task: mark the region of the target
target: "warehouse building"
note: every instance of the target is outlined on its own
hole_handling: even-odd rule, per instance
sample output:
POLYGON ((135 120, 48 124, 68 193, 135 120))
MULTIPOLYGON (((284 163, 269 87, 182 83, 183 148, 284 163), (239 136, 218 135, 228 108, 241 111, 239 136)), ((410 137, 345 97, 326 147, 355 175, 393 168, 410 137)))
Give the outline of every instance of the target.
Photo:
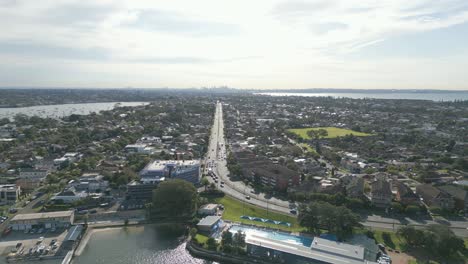
POLYGON ((11 219, 10 224, 13 230, 25 230, 43 228, 47 229, 54 228, 67 228, 73 224, 74 220, 74 211, 59 211, 55 212, 39 213, 24 214, 20 214, 16 215, 11 219))

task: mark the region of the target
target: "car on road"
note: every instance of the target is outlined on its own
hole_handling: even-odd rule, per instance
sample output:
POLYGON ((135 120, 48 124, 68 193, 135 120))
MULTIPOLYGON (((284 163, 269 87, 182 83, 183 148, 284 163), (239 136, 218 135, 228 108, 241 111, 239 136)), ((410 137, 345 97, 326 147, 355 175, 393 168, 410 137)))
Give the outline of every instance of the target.
POLYGON ((222 184, 219 186, 222 188, 224 188, 224 185, 222 184))
POLYGON ((244 197, 248 200, 250 200, 250 196, 246 196, 244 197))
POLYGON ((297 214, 297 210, 295 209, 291 209, 290 212, 292 214, 297 214))
POLYGON ((225 184, 225 182, 223 181, 221 181, 221 185, 225 184))

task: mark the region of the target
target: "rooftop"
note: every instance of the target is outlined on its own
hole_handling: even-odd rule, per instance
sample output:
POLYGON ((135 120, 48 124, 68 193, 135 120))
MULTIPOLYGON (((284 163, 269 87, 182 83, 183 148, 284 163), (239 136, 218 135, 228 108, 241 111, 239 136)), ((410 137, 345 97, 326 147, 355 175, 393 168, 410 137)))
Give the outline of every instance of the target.
POLYGON ((205 204, 207 205, 203 205, 200 209, 212 210, 217 208, 218 206, 218 204, 205 204))
POLYGON ((219 216, 207 216, 200 220, 200 222, 196 225, 201 226, 211 226, 221 219, 221 217, 219 216))
POLYGON ((72 216, 74 212, 72 211, 57 211, 57 212, 37 213, 23 214, 19 214, 14 216, 11 221, 12 221, 33 220, 38 219, 59 218, 57 217, 70 217, 72 216))
POLYGON ((148 171, 155 170, 162 170, 166 169, 166 166, 178 166, 176 167, 185 166, 192 166, 199 165, 201 161, 195 160, 155 160, 147 165, 147 166, 143 169, 148 171))
POLYGON ((375 263, 364 260, 364 248, 347 244, 335 242, 334 241, 318 238, 314 238, 311 248, 295 244, 291 244, 284 241, 280 241, 254 235, 246 237, 246 243, 249 244, 272 249, 294 255, 300 256, 305 258, 317 260, 325 263, 342 264, 361 264, 366 263, 368 264, 375 263), (361 257, 361 259, 353 256, 353 255, 361 257), (313 245, 317 241, 317 246, 313 245))

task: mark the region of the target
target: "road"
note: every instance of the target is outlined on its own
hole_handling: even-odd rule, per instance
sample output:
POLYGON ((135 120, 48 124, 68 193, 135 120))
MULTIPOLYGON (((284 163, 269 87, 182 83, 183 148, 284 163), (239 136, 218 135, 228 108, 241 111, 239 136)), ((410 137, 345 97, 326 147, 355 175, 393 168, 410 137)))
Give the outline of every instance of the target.
MULTIPOLYGON (((213 125, 211 133, 208 151, 205 161, 206 174, 210 167, 219 178, 218 183, 215 183, 217 187, 227 194, 227 195, 247 203, 255 205, 270 210, 286 214, 290 214, 289 203, 285 201, 274 198, 267 199, 264 194, 255 194, 252 188, 241 181, 232 181, 228 178, 229 172, 227 168, 227 159, 226 144, 224 136, 224 127, 222 107, 221 103, 217 102, 213 125), (220 183, 224 181, 224 185, 220 183), (250 199, 246 198, 248 195, 250 199)), ((210 182, 215 182, 210 176, 208 178, 210 182)))
MULTIPOLYGON (((211 177, 207 177, 209 181, 215 183, 218 189, 222 190, 225 194, 246 203, 261 207, 262 208, 293 216, 290 212, 289 202, 273 198, 267 199, 263 193, 255 194, 252 188, 246 185, 241 181, 231 181, 228 177, 226 143, 224 136, 224 127, 222 107, 221 102, 217 102, 213 125, 210 137, 208 152, 205 158, 205 175, 210 168, 219 178, 217 184, 211 177), (249 195, 250 199, 245 198, 249 195)), ((431 220, 417 221, 410 218, 406 218, 402 221, 388 217, 384 217, 375 215, 371 215, 366 217, 361 223, 365 226, 370 228, 391 230, 396 231, 400 225, 409 224, 419 226, 424 226, 430 224, 436 224, 436 222, 431 220)), ((445 221, 455 234, 462 237, 468 237, 468 221, 445 221)), ((330 170, 332 165, 324 160, 320 160, 330 166, 330 170)))

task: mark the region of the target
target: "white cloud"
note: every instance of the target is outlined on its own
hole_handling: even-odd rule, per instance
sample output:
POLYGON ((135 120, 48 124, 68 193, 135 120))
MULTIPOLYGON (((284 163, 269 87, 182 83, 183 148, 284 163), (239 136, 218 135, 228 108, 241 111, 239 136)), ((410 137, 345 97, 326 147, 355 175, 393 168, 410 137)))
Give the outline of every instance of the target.
MULTIPOLYGON (((406 73, 401 73, 395 85, 406 87, 411 85, 422 88, 431 86, 430 80, 423 77, 428 71, 424 61, 417 59, 407 60, 384 59, 378 62, 365 58, 350 60, 345 54, 356 52, 396 36, 446 28, 468 22, 468 5, 463 1, 445 1, 401 0, 387 1, 365 0, 354 1, 342 0, 293 1, 263 0, 216 1, 212 0, 189 1, 117 0, 52 0, 30 1, 26 0, 10 1, 0 0, 0 14, 3 24, 0 36, 0 57, 19 62, 17 72, 36 67, 51 67, 61 63, 64 74, 60 81, 54 81, 53 76, 40 79, 49 85, 90 86, 96 85, 109 86, 182 87, 220 85, 250 88, 277 88, 334 87, 375 88, 392 86, 388 82, 388 68, 400 72, 409 63, 420 72, 412 76, 406 73), (100 74, 109 78, 99 79, 100 74)), ((451 69, 456 72, 462 62, 451 58, 453 65, 429 58, 433 68, 446 72, 451 69)), ((458 79, 452 81, 455 85, 434 88, 462 88, 468 77, 455 74, 458 79)), ((0 85, 34 85, 34 79, 26 79, 22 81, 6 82, 0 85)), ((0 60, 0 71, 5 68, 6 62, 0 60)), ((432 82, 442 85, 440 81, 432 82)))

